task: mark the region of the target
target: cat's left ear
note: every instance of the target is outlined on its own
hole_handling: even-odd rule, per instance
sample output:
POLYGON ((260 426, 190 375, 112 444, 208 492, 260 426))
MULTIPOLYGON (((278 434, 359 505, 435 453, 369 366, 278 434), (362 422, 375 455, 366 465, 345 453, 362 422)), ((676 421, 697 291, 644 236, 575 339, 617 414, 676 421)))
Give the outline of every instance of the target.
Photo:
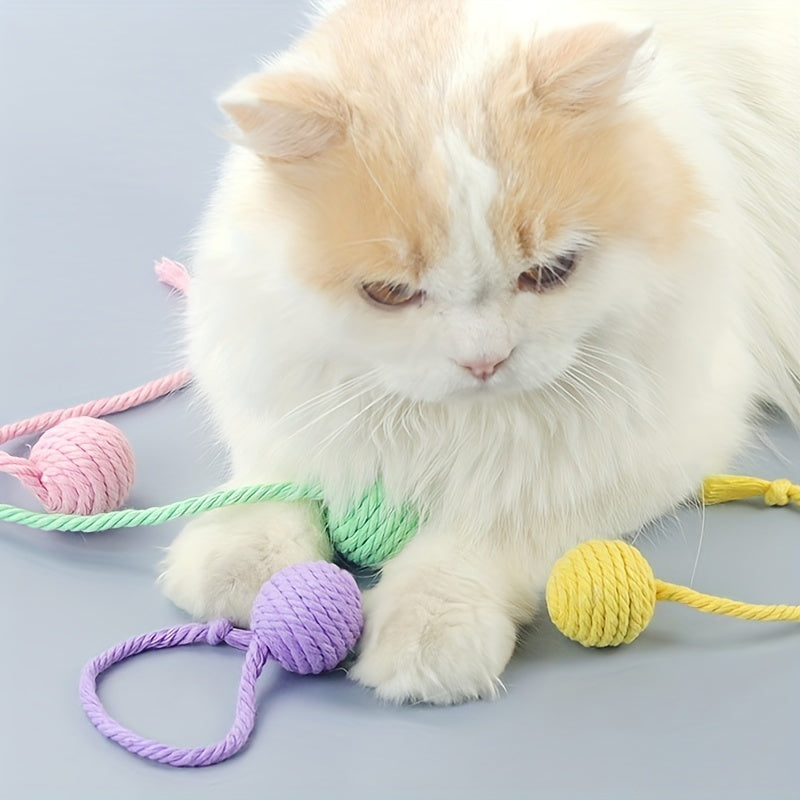
POLYGON ((343 99, 331 88, 307 75, 257 73, 241 80, 218 98, 218 103, 236 125, 240 134, 240 142, 266 158, 288 162, 311 158, 326 150, 344 137, 347 125, 348 109, 343 99))
POLYGON ((569 30, 552 32, 536 43, 529 55, 528 73, 534 96, 542 104, 573 113, 580 113, 615 106, 626 91, 632 88, 646 71, 653 55, 650 28, 629 32, 608 24, 596 23, 569 30))

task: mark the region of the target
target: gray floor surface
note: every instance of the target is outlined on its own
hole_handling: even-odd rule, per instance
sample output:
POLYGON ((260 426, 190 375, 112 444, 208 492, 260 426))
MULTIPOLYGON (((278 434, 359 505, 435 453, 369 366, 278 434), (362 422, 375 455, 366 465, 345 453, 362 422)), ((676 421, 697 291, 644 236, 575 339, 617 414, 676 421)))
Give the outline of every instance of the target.
MULTIPOLYGON (((42 533, 0 523, 0 686, 0 796, 7 798, 508 798, 800 798, 800 633, 796 626, 748 623, 709 617, 678 607, 660 607, 649 630, 633 645, 611 651, 588 651, 565 640, 545 621, 528 636, 505 675, 507 694, 497 701, 450 708, 386 707, 339 674, 301 679, 269 667, 260 683, 258 728, 247 750, 229 763, 203 770, 178 770, 141 761, 104 740, 87 722, 76 699, 77 674, 85 660, 128 636, 185 621, 153 585, 161 549, 176 533, 177 525, 93 535, 42 533)), ((179 257, 206 198, 223 145, 213 96, 256 64, 256 56, 281 48, 302 23, 301 5, 289 2, 6 0, 0 3, 0 264, 2 307, 0 422, 122 391, 180 365, 180 301, 152 279, 151 261, 162 254, 179 257)), ((684 584, 694 577, 696 588, 756 602, 800 602, 800 512, 742 504, 708 509, 704 527, 698 511, 685 510, 655 526, 638 540, 659 577, 684 584)), ((111 713, 146 735, 177 744, 203 744, 221 738, 230 723, 241 655, 230 649, 186 648, 139 658, 110 673, 101 691, 111 713)), ((226 469, 187 396, 179 395, 115 418, 134 444, 139 470, 130 505, 149 507, 213 488, 226 469)), ((757 474, 800 478, 800 438, 777 419, 769 425, 769 438, 742 457, 739 468, 757 474)), ((37 502, 10 478, 0 477, 0 501, 35 508, 37 502)), ((22 455, 30 441, 16 441, 6 449, 22 455)))

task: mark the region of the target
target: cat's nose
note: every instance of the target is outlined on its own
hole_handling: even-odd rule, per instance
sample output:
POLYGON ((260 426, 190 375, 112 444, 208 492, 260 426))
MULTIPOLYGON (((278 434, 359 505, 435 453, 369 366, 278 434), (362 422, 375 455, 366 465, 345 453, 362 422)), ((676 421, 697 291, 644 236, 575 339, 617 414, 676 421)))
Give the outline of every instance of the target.
POLYGON ((461 367, 468 370, 478 379, 485 382, 494 375, 500 366, 509 358, 505 356, 506 357, 477 359, 468 361, 458 362, 461 367))

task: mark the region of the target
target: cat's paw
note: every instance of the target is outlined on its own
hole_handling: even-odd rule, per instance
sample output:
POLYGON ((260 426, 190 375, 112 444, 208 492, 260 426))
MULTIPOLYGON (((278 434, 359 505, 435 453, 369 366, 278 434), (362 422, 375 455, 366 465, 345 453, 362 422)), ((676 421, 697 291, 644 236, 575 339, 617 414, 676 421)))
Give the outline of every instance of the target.
POLYGON ((500 677, 516 645, 516 627, 506 612, 494 601, 448 595, 441 579, 429 588, 418 586, 412 591, 381 591, 381 586, 366 592, 364 598, 365 628, 357 661, 349 673, 351 678, 375 690, 380 698, 393 702, 423 702, 441 705, 497 696, 502 689, 500 677))
POLYGON ((305 561, 330 560, 332 552, 318 516, 311 506, 300 504, 269 503, 261 505, 222 509, 205 514, 188 524, 167 550, 159 580, 166 597, 197 619, 227 618, 237 626, 246 627, 249 623, 253 602, 262 585, 275 573, 288 565, 305 561))

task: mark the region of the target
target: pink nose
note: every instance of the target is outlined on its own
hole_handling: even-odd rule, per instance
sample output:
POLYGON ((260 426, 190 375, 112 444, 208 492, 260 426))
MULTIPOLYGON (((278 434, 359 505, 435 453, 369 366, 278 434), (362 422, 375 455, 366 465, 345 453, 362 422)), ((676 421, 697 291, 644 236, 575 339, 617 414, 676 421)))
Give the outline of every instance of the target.
POLYGON ((492 358, 471 360, 463 362, 459 362, 459 366, 470 371, 477 379, 485 382, 495 374, 498 369, 507 359, 506 356, 498 359, 492 358))

